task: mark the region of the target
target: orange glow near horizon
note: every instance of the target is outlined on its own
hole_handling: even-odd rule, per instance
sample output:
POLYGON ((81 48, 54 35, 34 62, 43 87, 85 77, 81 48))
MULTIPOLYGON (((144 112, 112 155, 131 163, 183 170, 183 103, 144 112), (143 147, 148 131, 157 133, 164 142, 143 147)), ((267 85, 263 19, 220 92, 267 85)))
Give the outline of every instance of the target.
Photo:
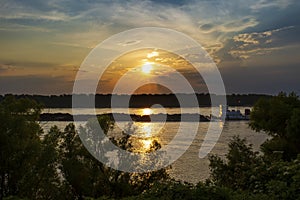
MULTIPOLYGON (((197 87, 201 78, 200 74, 197 76, 197 72, 191 64, 183 58, 174 53, 162 50, 156 49, 142 49, 127 53, 121 56, 112 62, 105 71, 100 80, 99 86, 102 86, 97 89, 97 93, 105 93, 109 94, 112 93, 114 88, 118 81, 123 75, 132 70, 128 75, 126 84, 123 85, 125 92, 126 90, 126 86, 134 82, 139 81, 145 78, 150 78, 154 83, 156 79, 163 78, 167 78, 172 75, 173 71, 172 70, 162 69, 161 65, 162 66, 167 66, 176 70, 184 76, 186 75, 189 76, 192 74, 196 74, 191 80, 191 84, 197 87)), ((155 94, 168 93, 171 92, 162 87, 158 85, 153 84, 151 85, 146 85, 145 87, 141 87, 135 94, 155 94)))

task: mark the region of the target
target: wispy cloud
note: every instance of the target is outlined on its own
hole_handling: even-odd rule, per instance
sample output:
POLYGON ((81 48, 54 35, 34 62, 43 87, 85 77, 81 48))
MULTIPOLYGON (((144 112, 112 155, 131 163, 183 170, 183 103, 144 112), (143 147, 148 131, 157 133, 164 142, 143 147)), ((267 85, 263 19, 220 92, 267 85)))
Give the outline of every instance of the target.
POLYGON ((259 48, 244 50, 232 50, 228 53, 234 57, 243 59, 247 59, 251 57, 264 55, 269 54, 270 54, 274 51, 276 51, 286 48, 284 47, 273 47, 265 48, 259 47, 259 48))
POLYGON ((81 45, 83 44, 74 43, 60 42, 51 42, 50 44, 54 45, 63 46, 71 47, 80 48, 86 48, 91 49, 94 47, 89 47, 81 45))
POLYGON ((7 19, 26 19, 39 20, 56 21, 66 21, 69 17, 66 15, 65 14, 54 11, 49 11, 51 12, 43 13, 32 13, 20 12, 16 14, 10 15, 4 14, 0 15, 0 18, 7 19))
POLYGON ((202 24, 200 21, 200 25, 199 27, 201 31, 205 33, 220 32, 226 33, 231 32, 237 32, 242 31, 250 27, 254 27, 258 25, 259 23, 254 17, 250 16, 246 16, 241 19, 238 19, 225 22, 216 22, 206 23, 202 24))
POLYGON ((240 34, 236 36, 232 37, 235 42, 240 42, 241 44, 242 45, 238 47, 242 49, 250 45, 268 44, 272 42, 272 40, 271 38, 273 34, 279 32, 287 30, 292 29, 295 27, 293 26, 287 26, 289 27, 285 27, 268 31, 261 32, 257 32, 240 34))
MULTIPOLYGON (((79 2, 75 4, 70 4, 66 1, 60 1, 52 0, 46 3, 38 3, 34 0, 30 3, 20 3, 13 1, 5 1, 0 9, 0 18, 8 20, 20 19, 25 20, 35 20, 33 25, 23 25, 7 26, 1 27, 2 30, 13 31, 31 30, 34 31, 45 31, 50 30, 54 27, 57 29, 55 34, 56 36, 50 43, 57 45, 62 45, 72 47, 76 47, 93 48, 101 41, 115 33, 132 28, 148 26, 164 27, 174 29, 185 33, 194 38, 210 52, 212 57, 217 61, 214 53, 224 46, 223 43, 235 33, 239 32, 258 25, 259 21, 253 16, 237 12, 238 17, 229 15, 235 8, 233 3, 220 3, 224 7, 216 8, 219 2, 213 1, 192 1, 178 4, 174 3, 158 3, 155 1, 142 1, 138 0, 124 1, 115 1, 111 3, 100 1, 79 2), (46 24, 38 21, 45 20, 56 22, 58 26, 52 26, 48 28, 46 24), (214 12, 215 17, 210 16, 214 12), (57 22, 64 22, 65 24, 57 22)), ((239 5, 238 0, 235 4, 239 5)))
POLYGON ((6 31, 11 32, 9 31, 15 32, 22 31, 26 31, 43 32, 51 32, 52 30, 46 28, 34 26, 19 24, 10 24, 12 23, 8 24, 2 25, 2 27, 0 27, 0 31, 6 31))
POLYGON ((275 7, 283 9, 287 7, 293 3, 295 1, 293 0, 260 0, 258 1, 251 6, 251 9, 255 10, 259 10, 264 8, 275 7))
POLYGON ((72 17, 68 11, 68 7, 61 5, 67 1, 63 0, 50 0, 46 1, 32 0, 21 1, 17 0, 2 0, 0 3, 0 18, 5 19, 13 19, 32 20, 36 20, 59 21, 67 21, 72 17))
POLYGON ((127 41, 126 41, 122 43, 117 43, 121 46, 126 46, 135 45, 141 42, 140 40, 129 40, 127 41))
POLYGON ((16 70, 15 66, 14 66, 11 64, 0 64, 0 71, 3 75, 4 72, 11 71, 15 71, 16 70))
POLYGON ((283 49, 284 47, 272 44, 274 34, 284 31, 286 31, 294 28, 294 26, 288 26, 290 27, 285 27, 277 29, 261 32, 257 32, 240 34, 236 36, 233 37, 233 41, 235 42, 235 48, 229 51, 229 54, 233 56, 238 58, 247 59, 254 56, 261 55, 269 54, 273 51, 275 51, 283 49))

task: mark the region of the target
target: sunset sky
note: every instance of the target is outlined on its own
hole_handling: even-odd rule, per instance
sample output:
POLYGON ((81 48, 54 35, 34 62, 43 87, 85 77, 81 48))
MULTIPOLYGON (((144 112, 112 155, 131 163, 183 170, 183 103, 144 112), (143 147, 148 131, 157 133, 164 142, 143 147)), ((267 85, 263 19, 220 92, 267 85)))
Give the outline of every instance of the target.
MULTIPOLYGON (((149 26, 169 28, 182 32, 199 42, 210 55, 218 66, 224 81, 227 93, 260 93, 275 94, 281 91, 295 91, 300 95, 300 0, 232 0, 228 1, 218 0, 167 0, 163 1, 155 0, 150 1, 136 0, 125 1, 119 0, 111 1, 81 0, 77 1, 65 0, 51 0, 47 1, 33 0, 0 0, 0 94, 12 93, 21 94, 60 94, 72 92, 74 78, 79 67, 90 51, 97 45, 114 34, 130 29, 149 26)), ((133 67, 142 66, 147 62, 153 62, 152 58, 158 58, 158 64, 163 59, 170 58, 166 64, 175 66, 179 59, 174 55, 168 55, 160 58, 162 52, 147 59, 147 54, 151 55, 155 50, 139 51, 129 57, 118 60, 133 67)), ((189 77, 190 81, 196 84, 199 82, 199 76, 193 76, 192 68, 185 64, 181 64, 177 69, 189 77)), ((101 91, 105 92, 109 91, 115 80, 116 76, 110 75, 114 71, 109 71, 104 79, 111 84, 104 87, 101 91)), ((145 67, 143 75, 149 74, 153 69, 145 67)))
POLYGON ((178 84, 177 89, 183 93, 187 92, 185 87, 180 87, 182 83, 175 77, 174 70, 176 70, 188 80, 194 89, 198 93, 208 92, 206 85, 201 76, 190 63, 181 57, 173 53, 157 49, 156 50, 150 49, 144 49, 140 50, 136 50, 121 56, 110 65, 108 67, 100 80, 98 87, 98 93, 112 93, 121 77, 126 75, 125 83, 121 84, 119 90, 126 94, 130 94, 128 85, 138 81, 142 79, 144 83, 147 80, 154 82, 162 81, 166 84, 164 86, 157 84, 147 84, 141 83, 139 89, 135 92, 136 94, 167 93, 171 93, 171 89, 167 89, 168 84, 173 85, 178 84))

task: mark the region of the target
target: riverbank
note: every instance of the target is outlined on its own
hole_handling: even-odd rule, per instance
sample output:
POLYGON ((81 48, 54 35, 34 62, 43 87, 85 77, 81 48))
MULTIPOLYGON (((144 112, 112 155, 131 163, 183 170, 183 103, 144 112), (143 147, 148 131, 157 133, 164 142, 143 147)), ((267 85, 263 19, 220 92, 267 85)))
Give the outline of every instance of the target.
MULTIPOLYGON (((195 121, 204 122, 209 122, 210 118, 207 116, 196 114, 164 114, 142 115, 131 114, 115 113, 108 113, 106 114, 100 114, 96 115, 97 117, 102 116, 106 116, 113 120, 117 119, 119 121, 128 121, 132 120, 136 122, 164 122, 162 121, 171 122, 178 122, 182 121, 187 122, 197 122, 195 121)), ((44 113, 40 115, 40 117, 39 121, 74 121, 74 117, 77 121, 86 121, 94 117, 94 115, 78 115, 74 116, 68 113, 44 113)))

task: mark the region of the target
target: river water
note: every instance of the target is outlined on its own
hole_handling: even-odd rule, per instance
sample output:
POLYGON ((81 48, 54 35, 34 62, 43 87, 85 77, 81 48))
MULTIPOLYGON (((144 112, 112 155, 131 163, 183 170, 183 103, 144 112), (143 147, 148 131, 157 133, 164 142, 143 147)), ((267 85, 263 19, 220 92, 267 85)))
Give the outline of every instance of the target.
MULTIPOLYGON (((192 183, 196 183, 204 180, 209 177, 209 161, 207 156, 201 159, 199 157, 199 151, 209 125, 209 122, 200 122, 197 134, 192 143, 184 154, 177 160, 173 163, 171 169, 167 170, 170 176, 178 180, 186 181, 192 183)), ((210 153, 211 154, 216 154, 222 157, 224 157, 228 150, 228 143, 233 136, 238 135, 242 138, 246 138, 249 143, 253 144, 254 150, 259 150, 260 145, 269 137, 264 132, 257 133, 250 129, 247 121, 229 121, 222 124, 219 122, 210 122, 213 123, 219 123, 223 126, 223 130, 218 141, 210 153)), ((136 122, 131 126, 134 126, 136 135, 144 137, 144 145, 150 144, 146 141, 156 138, 162 146, 168 144, 174 137, 178 130, 180 122, 168 122, 164 123, 156 122, 136 122)), ((166 113, 170 114, 187 113, 199 113, 205 115, 210 115, 210 108, 184 108, 181 110, 178 108, 149 108, 147 110, 143 109, 133 109, 129 108, 129 113, 134 114, 151 114, 166 113)), ((66 125, 72 122, 41 122, 41 125, 45 132, 49 130, 51 126, 56 125, 63 130, 66 125)), ((45 109, 44 112, 49 113, 72 113, 70 109, 45 109)), ((193 122, 181 122, 181 126, 184 131, 190 131, 193 122)), ((129 124, 121 121, 115 129, 116 132, 122 130, 129 124)), ((96 109, 96 114, 110 113, 111 109, 96 109)), ((91 114, 91 109, 82 109, 82 114, 91 114)), ((119 113, 128 113, 128 110, 124 109, 113 110, 119 113)), ((184 140, 178 144, 178 148, 181 148, 180 145, 187 145, 184 140)), ((229 108, 232 109, 238 109, 242 111, 247 108, 242 107, 238 108, 229 108)), ((145 145, 144 148, 148 148, 145 145)))

